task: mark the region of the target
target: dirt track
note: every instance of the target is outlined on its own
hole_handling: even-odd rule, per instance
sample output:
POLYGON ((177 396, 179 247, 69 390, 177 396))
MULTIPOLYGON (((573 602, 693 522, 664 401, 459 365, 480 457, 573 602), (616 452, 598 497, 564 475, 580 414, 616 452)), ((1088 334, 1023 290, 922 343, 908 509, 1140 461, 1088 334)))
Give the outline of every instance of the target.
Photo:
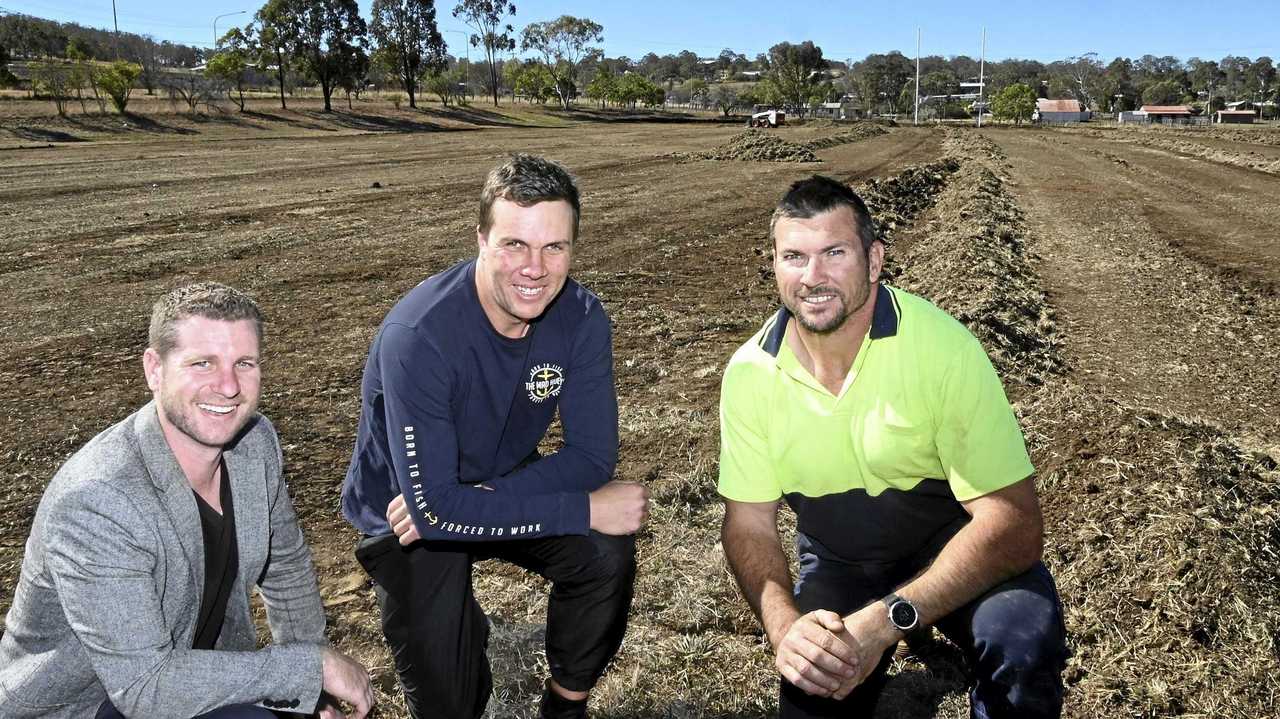
MULTIPOLYGON (((394 682, 378 637, 374 604, 349 552, 354 535, 338 514, 338 491, 353 440, 361 368, 373 329, 398 297, 423 278, 471 255, 476 199, 483 174, 502 155, 517 150, 548 154, 574 169, 584 190, 583 234, 574 275, 603 298, 613 321, 623 443, 619 477, 648 482, 656 498, 651 529, 642 537, 635 617, 623 653, 596 695, 607 717, 760 717, 770 711, 774 680, 754 622, 718 559, 714 489, 718 374, 730 352, 757 328, 775 303, 772 282, 761 274, 770 206, 791 180, 819 171, 859 185, 941 157, 941 132, 900 128, 885 136, 819 150, 820 164, 690 161, 675 157, 720 146, 742 128, 709 124, 564 123, 558 128, 498 127, 462 131, 368 132, 388 124, 374 119, 328 125, 309 116, 291 124, 255 119, 259 127, 227 126, 0 152, 0 380, 16 390, 0 401, 0 473, 7 479, 0 511, 0 612, 8 608, 29 522, 45 482, 67 454, 147 399, 138 368, 149 302, 166 289, 196 279, 215 279, 247 289, 260 299, 269 317, 264 408, 282 433, 291 487, 319 567, 333 641, 372 664, 390 716, 395 716, 394 682)), ((1129 405, 1209 420, 1255 447, 1276 452, 1279 393, 1272 368, 1280 350, 1275 202, 1280 178, 1092 132, 986 131, 1008 156, 1007 185, 1027 215, 1036 270, 1055 313, 1069 377, 1129 405)), ((537 686, 540 583, 501 567, 487 567, 476 587, 500 629, 493 717, 523 715, 537 686)), ((963 682, 945 649, 941 663, 900 663, 898 688, 881 716, 963 716, 963 682)), ((954 218, 933 211, 902 228, 904 235, 925 236, 954 218)), ((784 130, 787 140, 807 143, 837 130, 811 127, 784 130)), ((1053 449, 1084 429, 1064 426, 1041 442, 1053 449)), ((1093 716, 1091 707, 1069 694, 1068 717, 1093 716)), ((1050 540, 1073 542, 1069 524, 1050 540)), ((1074 668, 1076 681, 1094 668, 1074 668)))
POLYGON ((1280 444, 1280 382, 1274 369, 1280 351, 1280 233, 1280 176, 1077 133, 997 131, 987 134, 1008 153, 1013 169, 1012 190, 1029 216, 1042 260, 1041 272, 1065 330, 1068 360, 1077 373, 1124 402, 1217 423, 1274 451, 1280 444))

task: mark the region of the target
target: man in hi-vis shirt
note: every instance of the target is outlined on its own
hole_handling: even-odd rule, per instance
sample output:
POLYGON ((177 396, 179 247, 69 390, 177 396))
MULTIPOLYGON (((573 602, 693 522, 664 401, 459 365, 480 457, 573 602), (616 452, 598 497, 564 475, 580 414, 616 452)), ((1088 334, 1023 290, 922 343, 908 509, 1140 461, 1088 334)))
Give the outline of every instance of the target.
POLYGON ((923 299, 879 282, 885 252, 864 202, 841 182, 816 176, 795 183, 778 204, 771 225, 775 276, 782 307, 731 359, 722 381, 719 491, 727 503, 721 538, 728 562, 772 644, 781 681, 780 716, 784 719, 872 717, 895 645, 915 628, 934 625, 965 653, 972 669, 971 716, 986 719, 1055 719, 1061 712, 1066 649, 1061 607, 1052 577, 1040 560, 1044 533, 1032 466, 1015 416, 983 348, 963 325, 923 299), (796 514, 799 575, 793 583, 777 527, 778 508, 784 499, 796 514))

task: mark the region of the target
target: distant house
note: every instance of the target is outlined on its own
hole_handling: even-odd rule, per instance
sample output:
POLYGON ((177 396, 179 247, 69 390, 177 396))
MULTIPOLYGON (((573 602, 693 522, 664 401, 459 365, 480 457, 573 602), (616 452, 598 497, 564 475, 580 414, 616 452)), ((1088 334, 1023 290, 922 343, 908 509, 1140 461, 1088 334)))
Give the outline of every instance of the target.
POLYGON ((1083 108, 1078 100, 1061 100, 1037 99, 1035 112, 1033 116, 1033 121, 1049 124, 1059 124, 1071 122, 1086 122, 1093 116, 1091 112, 1083 108))
POLYGON ((1257 112, 1250 109, 1236 109, 1234 110, 1221 110, 1216 113, 1216 122, 1220 124, 1252 124, 1257 116, 1257 112))
POLYGON ((1171 106, 1151 105, 1144 105, 1136 113, 1144 118, 1146 123, 1174 124, 1192 124, 1194 112, 1190 106, 1182 105, 1171 106))
POLYGON ((812 108, 812 117, 825 117, 842 120, 857 119, 860 115, 860 110, 851 102, 842 101, 838 102, 831 102, 818 104, 812 108))

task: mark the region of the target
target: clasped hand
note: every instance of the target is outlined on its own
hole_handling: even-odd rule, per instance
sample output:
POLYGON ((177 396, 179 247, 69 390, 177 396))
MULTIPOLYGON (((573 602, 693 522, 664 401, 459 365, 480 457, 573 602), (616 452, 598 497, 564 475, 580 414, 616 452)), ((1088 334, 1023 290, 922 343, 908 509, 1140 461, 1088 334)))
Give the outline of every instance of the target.
POLYGON ((776 648, 775 665, 783 677, 798 688, 811 695, 841 700, 866 679, 879 662, 881 651, 867 645, 850 632, 840 614, 826 610, 815 610, 799 617, 788 629, 776 648))

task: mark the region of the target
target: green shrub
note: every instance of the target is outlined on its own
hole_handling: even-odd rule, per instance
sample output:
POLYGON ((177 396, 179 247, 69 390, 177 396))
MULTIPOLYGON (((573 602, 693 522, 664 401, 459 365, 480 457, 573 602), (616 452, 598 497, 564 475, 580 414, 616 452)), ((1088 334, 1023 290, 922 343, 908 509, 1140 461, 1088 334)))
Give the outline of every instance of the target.
POLYGON ((123 61, 117 60, 104 70, 96 70, 96 83, 110 98, 113 105, 119 113, 123 114, 128 104, 134 81, 139 77, 142 71, 141 66, 123 61))
POLYGON ((1030 87, 1021 83, 1015 83, 1004 88, 991 99, 991 110, 994 117, 1001 120, 1011 120, 1018 123, 1031 119, 1032 115, 1036 108, 1036 95, 1030 87))

